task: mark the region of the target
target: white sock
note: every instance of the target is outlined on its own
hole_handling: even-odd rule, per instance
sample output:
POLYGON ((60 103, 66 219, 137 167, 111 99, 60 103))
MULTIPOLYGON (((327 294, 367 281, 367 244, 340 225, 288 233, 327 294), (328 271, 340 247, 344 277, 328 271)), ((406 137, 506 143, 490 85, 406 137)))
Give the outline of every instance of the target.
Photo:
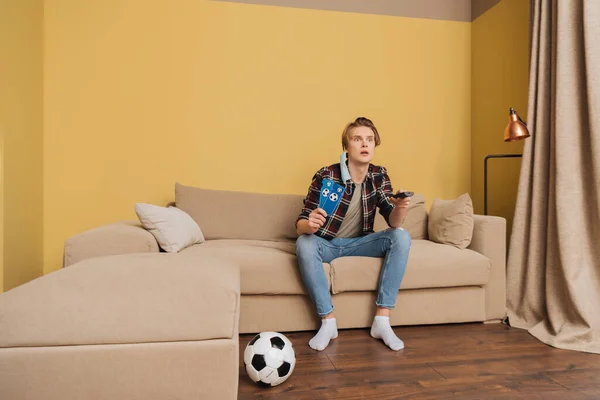
POLYGON ((384 343, 392 350, 397 351, 404 348, 404 342, 396 336, 391 327, 389 321, 389 317, 385 316, 375 316, 371 329, 371 337, 378 339, 383 339, 384 343))
POLYGON ((336 318, 327 318, 322 320, 322 325, 318 332, 309 342, 309 346, 313 349, 319 351, 324 350, 328 345, 331 339, 335 339, 338 335, 336 322, 336 318))

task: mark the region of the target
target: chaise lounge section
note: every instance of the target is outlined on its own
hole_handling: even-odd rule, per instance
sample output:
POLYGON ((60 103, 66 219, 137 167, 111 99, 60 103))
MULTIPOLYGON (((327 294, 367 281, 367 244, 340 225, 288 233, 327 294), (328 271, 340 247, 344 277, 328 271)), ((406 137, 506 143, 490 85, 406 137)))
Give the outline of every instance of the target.
POLYGON ((182 255, 147 253, 126 256, 108 256, 89 259, 32 281, 0 295, 0 398, 25 400, 104 399, 235 399, 237 395, 237 381, 239 361, 238 327, 239 313, 239 266, 205 256, 201 261, 182 255))

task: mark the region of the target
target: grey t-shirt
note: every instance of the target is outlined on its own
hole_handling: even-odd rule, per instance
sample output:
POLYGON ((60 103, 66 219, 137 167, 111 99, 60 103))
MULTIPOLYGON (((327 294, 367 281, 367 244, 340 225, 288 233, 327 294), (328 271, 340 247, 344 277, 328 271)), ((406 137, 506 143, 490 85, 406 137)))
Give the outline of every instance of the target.
POLYGON ((362 191, 362 184, 356 184, 348 209, 336 236, 339 238, 350 238, 357 237, 362 235, 363 227, 362 191))

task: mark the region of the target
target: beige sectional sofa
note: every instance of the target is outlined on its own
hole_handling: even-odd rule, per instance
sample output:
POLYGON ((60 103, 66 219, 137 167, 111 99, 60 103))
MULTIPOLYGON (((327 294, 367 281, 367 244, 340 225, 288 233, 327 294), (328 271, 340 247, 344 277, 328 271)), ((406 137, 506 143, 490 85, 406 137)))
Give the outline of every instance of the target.
MULTIPOLYGON (((167 398, 234 398, 237 394, 238 352, 238 333, 312 330, 318 328, 319 320, 302 284, 295 257, 295 220, 302 207, 303 196, 232 192, 197 188, 175 184, 175 205, 190 215, 199 225, 206 241, 189 247, 176 254, 162 252, 153 236, 136 221, 124 221, 95 228, 69 238, 65 244, 63 269, 0 296, 0 398, 5 394, 42 393, 30 388, 59 383, 53 397, 44 392, 45 398, 162 398, 160 389, 170 385, 177 385, 177 395, 167 398), (123 390, 111 390, 102 385, 103 378, 107 382, 121 382, 123 390), (64 396, 70 390, 75 390, 93 397, 64 396), (8 322, 13 327, 7 334, 2 329, 8 322)), ((499 320, 505 316, 505 220, 498 217, 474 215, 472 237, 468 248, 462 249, 428 240, 428 214, 423 196, 414 196, 403 227, 411 233, 412 243, 406 272, 391 319, 393 325, 431 324, 499 320)), ((329 281, 339 328, 370 327, 375 307, 376 286, 382 259, 347 256, 322 265, 329 281)), ((388 228, 379 214, 375 230, 388 228)))
MULTIPOLYGON (((197 188, 177 183, 175 187, 175 205, 189 214, 200 225, 206 241, 185 249, 179 253, 193 256, 201 267, 203 258, 210 255, 240 266, 241 280, 241 305, 239 327, 240 333, 250 333, 270 330, 285 331, 311 330, 318 327, 319 321, 303 287, 295 258, 295 220, 302 206, 304 196, 232 192, 197 188)), ((428 214, 423 196, 416 194, 412 201, 403 227, 411 233, 412 243, 406 272, 391 321, 395 325, 428 324, 499 320, 505 316, 505 220, 499 217, 475 215, 472 240, 467 250, 427 240, 428 214)), ((330 282, 339 328, 367 327, 371 325, 378 274, 383 259, 355 257, 347 257, 322 265, 330 282)), ((128 221, 100 227, 70 238, 65 244, 65 266, 93 257, 107 255, 159 251, 154 237, 136 222, 128 221)), ((388 228, 378 213, 375 228, 379 230, 388 228)))

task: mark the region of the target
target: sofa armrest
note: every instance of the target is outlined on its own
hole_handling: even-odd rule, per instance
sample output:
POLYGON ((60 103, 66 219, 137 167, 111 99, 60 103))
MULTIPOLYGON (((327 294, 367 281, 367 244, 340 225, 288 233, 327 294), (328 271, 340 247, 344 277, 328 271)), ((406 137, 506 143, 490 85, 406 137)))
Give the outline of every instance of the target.
POLYGON ((486 286, 486 320, 503 319, 506 314, 506 224, 505 218, 494 216, 474 215, 474 229, 471 243, 468 248, 477 252, 485 256, 491 260, 490 280, 486 286))
POLYGON ((153 235, 141 226, 138 221, 121 221, 116 223, 102 226, 86 231, 71 237, 66 240, 64 246, 64 252, 63 267, 71 265, 79 261, 86 259, 103 256, 136 253, 159 252, 159 247, 157 242, 153 235))

